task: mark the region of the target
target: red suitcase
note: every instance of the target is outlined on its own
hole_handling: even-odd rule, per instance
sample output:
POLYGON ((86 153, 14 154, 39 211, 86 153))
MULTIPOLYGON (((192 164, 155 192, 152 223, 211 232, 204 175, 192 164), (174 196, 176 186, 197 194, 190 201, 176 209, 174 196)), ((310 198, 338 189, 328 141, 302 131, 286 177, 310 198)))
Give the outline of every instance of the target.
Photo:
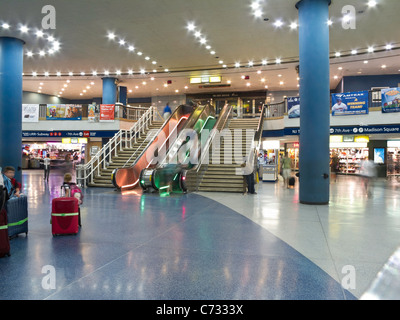
POLYGON ((78 199, 74 197, 64 197, 53 199, 52 204, 52 211, 51 215, 52 217, 51 221, 52 225, 52 232, 53 236, 58 235, 73 234, 77 234, 79 230, 79 206, 78 199))
POLYGON ((5 209, 1 209, 0 214, 0 258, 4 257, 5 256, 10 256, 10 245, 8 231, 7 217, 7 213, 5 209))

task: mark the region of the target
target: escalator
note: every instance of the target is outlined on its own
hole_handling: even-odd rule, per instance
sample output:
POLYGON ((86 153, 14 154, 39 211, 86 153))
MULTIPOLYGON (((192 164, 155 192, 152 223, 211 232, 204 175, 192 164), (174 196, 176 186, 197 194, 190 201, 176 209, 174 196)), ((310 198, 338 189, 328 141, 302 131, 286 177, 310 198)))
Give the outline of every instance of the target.
POLYGON ((184 129, 197 121, 198 116, 201 112, 203 108, 189 105, 180 105, 173 113, 154 137, 154 138, 150 140, 148 145, 132 166, 115 169, 112 174, 111 179, 114 186, 122 191, 134 189, 134 188, 138 187, 142 170, 148 168, 152 168, 158 165, 160 161, 164 159, 170 148, 175 142, 177 138, 184 129))
POLYGON ((175 143, 171 146, 170 150, 164 160, 156 167, 144 169, 141 174, 140 181, 140 185, 144 191, 154 190, 161 192, 169 192, 181 193, 186 191, 185 184, 186 172, 197 166, 202 156, 203 152, 206 152, 205 148, 208 144, 210 136, 217 122, 214 107, 209 105, 199 108, 199 114, 195 122, 195 116, 191 125, 188 125, 186 129, 181 132, 175 143))

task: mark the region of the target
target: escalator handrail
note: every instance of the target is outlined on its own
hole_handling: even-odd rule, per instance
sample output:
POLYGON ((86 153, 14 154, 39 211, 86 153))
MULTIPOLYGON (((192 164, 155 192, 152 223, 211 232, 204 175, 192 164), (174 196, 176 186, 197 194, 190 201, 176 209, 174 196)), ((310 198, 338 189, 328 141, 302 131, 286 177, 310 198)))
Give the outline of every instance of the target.
MULTIPOLYGON (((193 128, 204 112, 209 111, 209 109, 213 107, 209 105, 204 105, 206 106, 200 106, 192 113, 191 118, 188 119, 186 127, 187 128, 193 129, 193 128), (201 112, 199 112, 197 117, 195 119, 196 111, 200 108, 202 108, 201 112)), ((182 144, 185 139, 182 139, 183 135, 186 135, 186 131, 185 133, 184 130, 182 130, 173 144, 169 148, 165 155, 164 160, 160 161, 157 167, 161 167, 165 165, 167 161, 168 158, 171 158, 171 155, 169 154, 171 150, 176 145, 174 144, 182 144)), ((175 153, 178 153, 181 147, 181 145, 177 148, 177 149, 175 153)))
POLYGON ((227 104, 223 107, 223 108, 220 114, 220 116, 212 131, 207 141, 203 150, 202 151, 201 157, 199 163, 192 169, 195 170, 197 174, 198 173, 203 164, 203 162, 217 134, 220 131, 225 128, 227 121, 232 114, 233 110, 233 107, 227 104))

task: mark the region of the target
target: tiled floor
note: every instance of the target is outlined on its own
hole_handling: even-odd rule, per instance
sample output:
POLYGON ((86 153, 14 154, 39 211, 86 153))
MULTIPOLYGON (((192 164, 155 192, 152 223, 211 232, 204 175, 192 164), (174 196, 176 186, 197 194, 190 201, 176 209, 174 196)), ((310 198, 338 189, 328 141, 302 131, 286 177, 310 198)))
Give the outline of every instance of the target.
POLYGON ((51 200, 57 196, 62 179, 61 173, 53 172, 49 185, 44 182, 41 171, 25 171, 23 185, 29 200, 29 235, 11 240, 11 257, 0 259, 0 299, 141 299, 146 300, 169 299, 243 299, 357 299, 364 292, 377 273, 399 244, 400 234, 399 192, 397 183, 378 182, 370 199, 364 195, 356 177, 340 177, 338 183, 333 185, 330 206, 306 206, 298 203, 298 191, 285 189, 281 184, 264 183, 258 186, 258 194, 254 196, 221 193, 177 195, 167 197, 133 192, 124 196, 111 189, 85 189, 84 204, 81 208, 83 227, 77 236, 52 237, 49 223, 51 200), (345 290, 341 283, 346 274, 341 269, 348 265, 353 266, 356 274, 356 289, 345 290), (55 273, 55 289, 45 287, 50 275, 44 266, 51 266, 55 273))

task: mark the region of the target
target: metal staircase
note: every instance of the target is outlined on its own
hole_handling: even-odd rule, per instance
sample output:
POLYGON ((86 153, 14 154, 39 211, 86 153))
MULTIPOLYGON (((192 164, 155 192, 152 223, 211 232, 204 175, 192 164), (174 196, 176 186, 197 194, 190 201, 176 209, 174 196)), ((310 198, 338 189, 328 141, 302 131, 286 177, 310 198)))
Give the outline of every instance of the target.
POLYGON ((144 131, 140 138, 137 138, 135 142, 130 147, 126 148, 122 148, 116 155, 112 156, 111 161, 107 165, 106 169, 100 169, 100 173, 94 177, 93 182, 89 182, 88 185, 90 187, 105 187, 114 188, 111 177, 113 171, 118 168, 127 167, 131 165, 135 162, 137 158, 144 150, 147 146, 148 142, 151 141, 154 136, 162 126, 163 122, 159 121, 155 121, 144 131))
POLYGON ((259 124, 259 119, 233 119, 229 122, 227 136, 214 140, 212 146, 209 151, 209 163, 198 187, 198 191, 209 192, 226 192, 243 193, 244 189, 243 176, 237 174, 237 169, 240 168, 244 158, 248 155, 251 150, 252 143, 259 124))
POLYGON ((164 122, 160 121, 161 117, 158 112, 156 107, 151 106, 143 115, 129 130, 121 130, 95 155, 92 158, 86 165, 78 165, 76 169, 76 176, 77 184, 83 187, 114 187, 111 179, 111 175, 114 169, 129 165, 135 161, 136 157, 140 155, 149 142, 149 132, 156 134, 164 122))

